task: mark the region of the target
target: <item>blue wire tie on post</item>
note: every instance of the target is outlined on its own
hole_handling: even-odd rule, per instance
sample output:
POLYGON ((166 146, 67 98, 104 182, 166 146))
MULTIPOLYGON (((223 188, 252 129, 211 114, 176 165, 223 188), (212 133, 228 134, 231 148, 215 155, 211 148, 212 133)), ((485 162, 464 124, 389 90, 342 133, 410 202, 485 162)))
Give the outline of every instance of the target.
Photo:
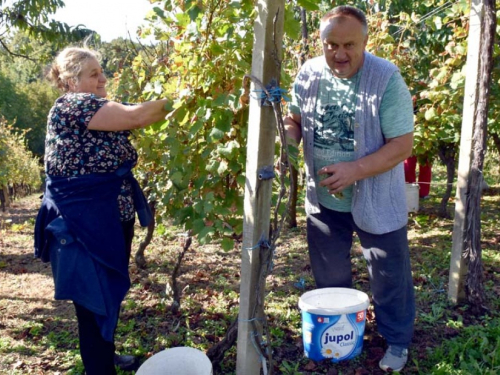
POLYGON ((254 250, 259 249, 262 247, 270 248, 270 246, 269 242, 265 238, 261 238, 261 239, 257 244, 252 247, 248 248, 243 248, 246 250, 254 250))
POLYGON ((272 102, 281 102, 282 99, 286 101, 291 101, 288 97, 284 95, 287 91, 279 87, 276 80, 272 79, 270 83, 266 87, 267 92, 270 95, 267 95, 265 90, 253 90, 260 95, 255 99, 260 99, 261 103, 261 106, 272 106, 272 102))
POLYGON ((265 166, 261 168, 258 172, 258 179, 261 180, 267 180, 271 179, 275 177, 274 167, 272 165, 270 166, 265 166))
MULTIPOLYGON (((249 248, 244 248, 244 250, 251 251, 263 248, 270 249, 271 247, 271 245, 268 240, 263 237, 262 237, 260 241, 254 246, 249 248)), ((270 270, 272 270, 274 267, 274 262, 271 258, 270 270)), ((273 250, 273 254, 274 256, 274 252, 273 250)))
POLYGON ((244 250, 252 251, 258 249, 260 249, 260 243, 252 247, 248 248, 244 248, 244 250))

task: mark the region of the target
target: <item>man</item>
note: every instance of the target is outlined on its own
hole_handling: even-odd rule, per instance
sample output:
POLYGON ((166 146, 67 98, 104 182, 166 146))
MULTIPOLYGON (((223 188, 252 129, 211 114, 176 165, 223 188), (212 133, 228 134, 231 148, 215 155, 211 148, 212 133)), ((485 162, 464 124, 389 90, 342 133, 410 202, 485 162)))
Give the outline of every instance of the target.
POLYGON ((408 218, 404 181, 403 161, 411 155, 413 140, 413 108, 410 93, 396 66, 365 51, 368 38, 365 14, 352 6, 337 6, 321 19, 320 34, 324 55, 307 61, 301 69, 293 85, 293 97, 289 113, 284 119, 288 138, 297 145, 303 140, 307 180, 306 199, 307 235, 311 265, 317 287, 352 287, 350 250, 354 231, 358 234, 368 268, 378 330, 387 341, 388 349, 379 364, 384 371, 401 371, 407 362, 408 350, 413 334, 415 307, 406 225, 408 218))

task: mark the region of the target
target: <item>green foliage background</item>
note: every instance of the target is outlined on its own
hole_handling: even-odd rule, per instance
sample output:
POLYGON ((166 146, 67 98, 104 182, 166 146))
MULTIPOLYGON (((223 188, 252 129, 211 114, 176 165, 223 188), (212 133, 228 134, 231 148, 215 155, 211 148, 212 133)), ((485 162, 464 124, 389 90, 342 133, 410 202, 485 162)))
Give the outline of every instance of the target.
MULTIPOLYGON (((242 203, 244 188, 245 151, 248 108, 237 101, 247 88, 241 86, 243 75, 251 73, 253 38, 253 23, 256 17, 253 1, 204 0, 183 2, 159 1, 151 20, 152 33, 165 53, 153 60, 139 56, 130 67, 125 67, 120 73, 118 95, 125 93, 135 100, 147 100, 164 97, 173 97, 176 109, 166 121, 141 132, 136 143, 143 159, 139 167, 148 184, 151 197, 158 202, 160 216, 192 229, 203 244, 213 238, 222 238, 224 249, 232 246, 231 236, 241 234, 242 203)), ((358 5, 366 10, 370 25, 369 51, 392 61, 398 65, 415 98, 416 105, 415 154, 421 158, 435 158, 440 148, 447 148, 456 153, 459 145, 467 47, 469 3, 465 0, 452 3, 442 0, 428 0, 419 2, 401 1, 371 2, 338 2, 358 5)), ((299 6, 307 8, 309 36, 307 58, 321 53, 317 30, 319 19, 330 6, 328 2, 286 1, 283 66, 281 86, 288 90, 300 65, 300 58, 305 46, 301 37, 299 6)), ((491 96, 492 119, 498 106, 496 97, 491 96)), ((492 121, 489 132, 498 132, 498 125, 492 121)), ((498 76, 498 63, 494 70, 496 87, 498 76)))
POLYGON ((13 127, 5 119, 0 116, 0 187, 16 184, 21 184, 35 188, 38 188, 41 182, 41 169, 38 160, 27 148, 25 137, 23 133, 16 132, 13 127))
MULTIPOLYGON (((92 39, 90 45, 103 53, 103 65, 109 77, 111 90, 116 100, 137 102, 171 96, 176 110, 163 122, 136 133, 135 142, 141 157, 138 172, 152 200, 156 201, 160 221, 159 234, 166 229, 161 223, 173 222, 193 230, 202 244, 217 237, 225 249, 233 247, 233 238, 241 235, 245 173, 248 106, 240 98, 250 87, 243 87, 243 77, 251 72, 253 40, 253 27, 256 17, 255 1, 249 0, 156 0, 154 12, 149 15, 150 27, 142 30, 143 35, 154 35, 156 43, 147 47, 124 39, 102 44, 98 37, 92 39)), ((460 138, 469 16, 469 1, 426 0, 422 1, 394 0, 390 1, 340 1, 336 3, 357 5, 367 12, 370 28, 369 51, 392 61, 398 65, 415 98, 416 118, 414 154, 420 158, 435 159, 439 151, 446 150, 456 158, 460 138)), ((37 155, 42 156, 46 114, 57 94, 42 83, 43 71, 35 61, 20 61, 3 54, 0 72, 0 113, 18 128, 30 130, 26 135, 30 149, 37 155)), ((288 90, 303 60, 321 53, 318 32, 319 18, 332 6, 330 1, 286 0, 282 64, 281 88, 288 90), (308 40, 302 39, 300 7, 306 9, 308 40)), ((28 40, 28 35, 43 35, 27 25, 16 23, 12 16, 24 3, 25 17, 34 17, 34 10, 41 6, 30 0, 18 0, 15 6, 4 12, 0 22, 18 26, 20 32, 7 40, 6 46, 17 53, 28 53, 43 62, 42 66, 55 55, 61 42, 57 35, 48 34, 53 42, 49 45, 28 40)), ((489 135, 500 134, 496 119, 498 111, 499 49, 496 45, 490 110, 489 135)), ((46 0, 44 9, 37 22, 48 17, 62 2, 46 0)), ((77 35, 68 31, 66 43, 73 43, 77 35)), ((259 92, 249 92, 254 98, 259 92)))

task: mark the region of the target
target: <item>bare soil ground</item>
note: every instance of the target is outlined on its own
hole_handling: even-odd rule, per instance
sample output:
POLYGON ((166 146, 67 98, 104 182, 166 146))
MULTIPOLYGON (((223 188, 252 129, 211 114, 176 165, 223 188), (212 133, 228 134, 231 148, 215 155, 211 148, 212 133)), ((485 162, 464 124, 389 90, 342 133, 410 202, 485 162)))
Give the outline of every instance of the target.
MULTIPOLYGON (((14 350, 9 362, 14 365, 6 367, 4 363, 0 364, 0 373, 9 374, 8 369, 23 368, 26 356, 30 352, 25 346, 25 341, 30 335, 30 331, 33 327, 32 322, 43 319, 46 330, 58 329, 67 330, 68 334, 76 334, 72 305, 64 301, 55 301, 53 297, 53 284, 50 264, 45 264, 34 258, 33 251, 33 226, 25 223, 33 222, 40 204, 39 195, 34 195, 14 202, 8 211, 0 213, 0 223, 14 230, 1 229, 0 234, 0 329, 1 335, 8 334, 12 339, 11 345, 14 350), (24 348, 16 353, 15 347, 24 348)), ((57 354, 52 348, 48 347, 32 359, 34 367, 39 371, 34 373, 44 374, 44 369, 51 367, 51 363, 57 360, 57 354)))

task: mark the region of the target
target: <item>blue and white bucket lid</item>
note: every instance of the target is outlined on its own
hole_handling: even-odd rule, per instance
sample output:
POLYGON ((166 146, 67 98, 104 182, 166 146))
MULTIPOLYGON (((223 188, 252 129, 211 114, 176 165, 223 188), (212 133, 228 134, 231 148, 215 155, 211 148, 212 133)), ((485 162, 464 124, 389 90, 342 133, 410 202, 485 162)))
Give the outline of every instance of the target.
POLYGON ((302 311, 306 311, 310 313, 321 315, 338 315, 347 314, 364 310, 368 307, 370 302, 367 294, 359 290, 348 288, 320 288, 304 293, 300 298, 299 303, 299 307, 302 311))

